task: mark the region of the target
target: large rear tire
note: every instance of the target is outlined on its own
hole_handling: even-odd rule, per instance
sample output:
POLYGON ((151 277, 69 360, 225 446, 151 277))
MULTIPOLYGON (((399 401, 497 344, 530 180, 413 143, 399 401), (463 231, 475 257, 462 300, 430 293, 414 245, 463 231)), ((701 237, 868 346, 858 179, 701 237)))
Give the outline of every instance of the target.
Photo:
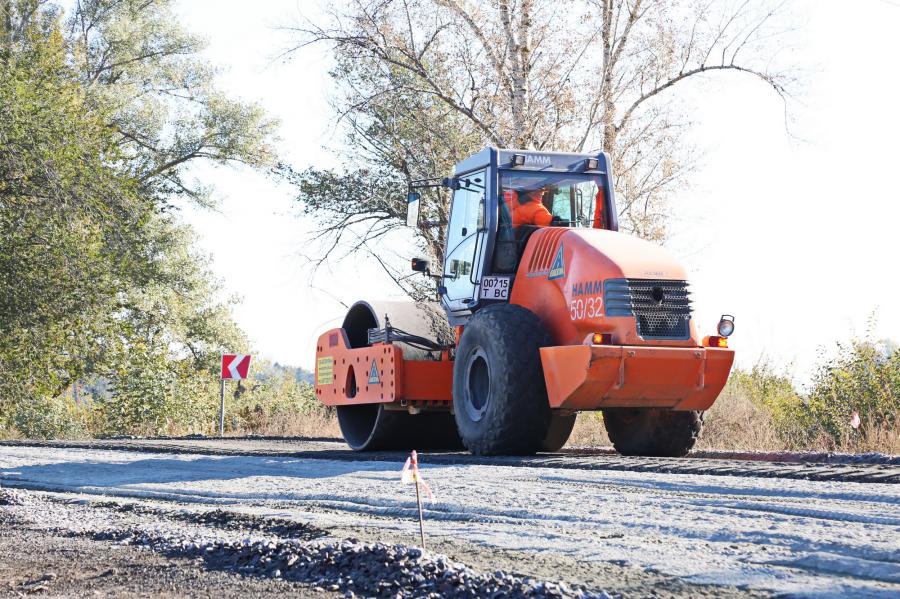
POLYGON ((547 434, 542 444, 542 451, 547 452, 557 452, 561 450, 568 440, 575 425, 577 414, 562 414, 554 412, 551 416, 547 434))
POLYGON ((453 400, 456 423, 462 442, 469 451, 477 455, 530 455, 541 450, 550 425, 551 416, 542 369, 539 348, 552 343, 538 316, 521 306, 506 304, 495 304, 487 307, 473 315, 466 325, 457 349, 453 375, 453 400))
POLYGON ((678 411, 654 409, 605 409, 603 413, 603 421, 609 437, 615 448, 620 454, 630 456, 667 457, 681 457, 687 454, 699 438, 703 422, 703 411, 678 411))

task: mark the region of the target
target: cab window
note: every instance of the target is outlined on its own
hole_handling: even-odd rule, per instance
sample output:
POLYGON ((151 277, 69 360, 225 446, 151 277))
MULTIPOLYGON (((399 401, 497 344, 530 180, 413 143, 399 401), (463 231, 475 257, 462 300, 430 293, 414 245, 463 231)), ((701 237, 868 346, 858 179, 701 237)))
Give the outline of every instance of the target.
POLYGON ((607 207, 604 190, 599 176, 583 174, 516 171, 501 172, 500 183, 500 237, 505 238, 502 227, 512 228, 512 220, 509 215, 515 210, 520 197, 527 195, 534 195, 534 191, 541 191, 544 207, 555 217, 554 222, 560 226, 577 227, 608 228, 607 207))
POLYGON ((478 235, 484 231, 485 221, 485 171, 480 172, 460 178, 460 188, 454 192, 447 235, 447 253, 445 257, 443 284, 447 291, 447 299, 451 301, 463 301, 474 298, 476 282, 480 276, 476 262, 481 254, 480 249, 484 242, 484 235, 478 235))

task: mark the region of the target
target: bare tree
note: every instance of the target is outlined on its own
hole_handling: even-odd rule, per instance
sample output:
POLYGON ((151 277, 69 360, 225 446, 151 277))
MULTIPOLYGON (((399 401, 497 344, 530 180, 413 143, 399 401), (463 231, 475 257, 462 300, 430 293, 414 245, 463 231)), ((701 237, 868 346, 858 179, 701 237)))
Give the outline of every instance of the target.
MULTIPOLYGON (((294 175, 302 188, 301 201, 325 223, 322 233, 335 243, 347 242, 352 252, 400 226, 407 183, 415 178, 446 172, 455 161, 483 145, 569 151, 605 150, 613 156, 622 228, 649 239, 664 239, 668 194, 683 183, 691 156, 683 135, 690 123, 673 99, 681 83, 728 71, 758 80, 786 100, 792 81, 789 70, 778 70, 776 56, 788 29, 781 25, 780 5, 748 2, 639 0, 350 0, 342 10, 333 10, 326 25, 307 24, 294 28, 298 41, 291 54, 312 43, 331 43, 336 59, 334 108, 349 132, 342 152, 348 161, 345 174, 310 170, 294 175)), ((435 257, 441 256, 448 198, 436 194, 428 198, 426 223, 419 232, 424 248, 435 257)))

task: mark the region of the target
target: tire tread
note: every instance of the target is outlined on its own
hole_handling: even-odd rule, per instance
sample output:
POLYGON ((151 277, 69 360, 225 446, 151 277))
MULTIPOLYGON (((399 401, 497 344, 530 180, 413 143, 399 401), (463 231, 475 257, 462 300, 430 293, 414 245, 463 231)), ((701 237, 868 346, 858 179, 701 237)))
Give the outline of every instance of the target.
POLYGON ((540 450, 549 425, 550 414, 539 351, 540 347, 551 345, 552 341, 538 317, 526 308, 512 304, 496 304, 485 308, 473 315, 463 333, 457 353, 457 366, 461 372, 465 367, 465 353, 475 336, 486 336, 491 346, 492 363, 491 398, 492 405, 485 414, 487 420, 476 423, 468 419, 461 398, 465 373, 454 371, 454 400, 457 425, 464 444, 473 453, 479 455, 500 455, 533 454, 540 450))
POLYGON ((682 457, 688 453, 698 440, 702 430, 703 420, 703 411, 680 411, 653 409, 603 409, 603 421, 609 437, 615 448, 621 455, 655 457, 682 457))

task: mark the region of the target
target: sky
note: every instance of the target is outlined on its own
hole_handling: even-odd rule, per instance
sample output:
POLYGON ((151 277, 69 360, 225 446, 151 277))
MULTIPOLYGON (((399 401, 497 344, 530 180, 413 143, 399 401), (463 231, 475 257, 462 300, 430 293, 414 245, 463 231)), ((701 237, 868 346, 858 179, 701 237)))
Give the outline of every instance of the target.
MULTIPOLYGON (((735 314, 736 330, 731 342, 739 366, 750 367, 763 360, 791 372, 800 385, 807 384, 821 355, 833 353, 837 343, 868 334, 900 341, 900 230, 897 141, 900 137, 900 78, 895 77, 900 49, 900 0, 796 1, 788 3, 797 30, 791 51, 803 80, 786 118, 782 101, 759 81, 733 73, 684 87, 677 92, 694 124, 688 139, 701 153, 686 188, 672 194, 670 236, 665 244, 688 269, 695 300, 695 319, 700 331, 712 333, 721 313, 735 314)), ((325 330, 339 325, 348 305, 359 299, 402 297, 376 266, 358 257, 313 270, 307 259, 316 222, 300 214, 292 190, 246 168, 196 167, 194 175, 216 187, 217 210, 183 207, 184 217, 198 232, 198 248, 211 256, 213 273, 223 281, 224 292, 239 296, 234 317, 251 338, 255 354, 277 362, 312 368, 316 338, 325 330)), ((328 149, 341 143, 330 105, 327 48, 309 48, 286 62, 278 57, 291 38, 277 28, 294 23, 300 15, 319 19, 318 5, 308 0, 268 0, 248 5, 235 0, 182 0, 178 7, 183 26, 207 39, 206 58, 221 69, 219 85, 232 96, 259 103, 281 122, 279 148, 284 159, 296 168, 338 166, 328 149)))

